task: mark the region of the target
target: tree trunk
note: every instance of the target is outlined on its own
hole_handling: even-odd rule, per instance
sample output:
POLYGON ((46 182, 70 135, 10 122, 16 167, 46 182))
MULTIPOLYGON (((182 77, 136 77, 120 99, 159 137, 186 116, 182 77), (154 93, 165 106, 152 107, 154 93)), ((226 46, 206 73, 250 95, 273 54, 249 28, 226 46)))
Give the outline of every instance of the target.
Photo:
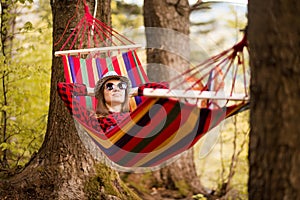
POLYGON ((147 49, 147 70, 149 79, 153 81, 158 81, 167 80, 185 70, 189 67, 189 19, 189 5, 187 0, 161 0, 144 0, 144 23, 146 31, 147 49))
MULTIPOLYGON (((29 163, 20 173, 8 178, 7 180, 0 182, 0 198, 3 199, 138 199, 123 183, 116 172, 102 164, 96 164, 91 154, 87 151, 79 137, 76 129, 74 125, 74 120, 67 111, 56 92, 57 82, 64 81, 63 68, 61 59, 53 57, 51 84, 50 105, 48 117, 48 126, 44 142, 38 153, 34 155, 29 163)), ((53 42, 58 41, 64 30, 67 25, 68 21, 76 12, 76 1, 51 1, 53 14, 53 42)), ((101 15, 100 19, 110 23, 110 1, 104 0, 98 2, 98 15, 101 15)), ((83 15, 84 8, 80 5, 78 9, 79 15, 70 22, 69 31, 65 34, 63 42, 69 34, 71 29, 83 15)), ((53 56, 55 51, 59 49, 59 45, 54 47, 53 56)), ((92 4, 91 8, 95 8, 92 4)))
POLYGON ((251 78, 251 111, 250 122, 251 126, 249 158, 250 164, 249 191, 249 199, 300 199, 300 175, 299 171, 300 161, 300 125, 299 121, 300 117, 300 86, 299 82, 300 72, 300 61, 299 57, 300 47, 300 20, 299 16, 300 8, 300 1, 252 0, 249 3, 249 20, 248 35, 250 46, 251 78))
MULTIPOLYGON (((144 22, 146 31, 147 49, 147 72, 148 76, 151 81, 165 81, 186 70, 189 65, 189 41, 188 37, 189 31, 189 5, 187 0, 171 1, 173 0, 144 0, 144 22)), ((193 151, 189 150, 174 162, 158 171, 152 172, 151 177, 147 176, 151 181, 150 185, 154 188, 160 189, 157 191, 153 191, 152 198, 157 199, 167 196, 163 192, 162 188, 169 190, 174 192, 168 192, 169 197, 176 198, 191 197, 192 194, 203 193, 205 192, 196 173, 195 166, 193 159, 193 151)), ((145 176, 145 174, 131 174, 131 179, 135 179, 140 180, 140 176, 145 176)), ((150 197, 143 197, 148 199, 152 199, 150 197)))

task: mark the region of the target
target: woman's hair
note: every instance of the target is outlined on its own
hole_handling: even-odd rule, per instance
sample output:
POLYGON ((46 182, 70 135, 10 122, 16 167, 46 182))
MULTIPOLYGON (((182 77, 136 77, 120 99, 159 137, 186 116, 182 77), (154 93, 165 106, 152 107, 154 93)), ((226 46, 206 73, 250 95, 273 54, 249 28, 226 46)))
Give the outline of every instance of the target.
POLYGON ((109 114, 109 110, 106 105, 104 94, 105 84, 108 80, 119 80, 125 82, 126 82, 127 86, 128 86, 125 90, 125 99, 123 103, 122 104, 121 112, 129 112, 130 108, 129 107, 129 93, 130 85, 128 81, 128 79, 126 79, 120 76, 121 77, 114 77, 105 81, 101 86, 98 93, 97 94, 96 98, 98 101, 96 107, 96 115, 99 116, 104 117, 108 115, 109 114))

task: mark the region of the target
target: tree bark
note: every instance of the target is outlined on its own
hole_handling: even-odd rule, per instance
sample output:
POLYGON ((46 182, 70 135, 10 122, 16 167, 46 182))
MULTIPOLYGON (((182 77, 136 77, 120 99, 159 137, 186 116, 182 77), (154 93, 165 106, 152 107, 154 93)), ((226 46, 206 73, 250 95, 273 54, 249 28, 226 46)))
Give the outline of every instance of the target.
MULTIPOLYGON (((151 81, 165 81, 185 70, 189 67, 189 40, 188 36, 189 32, 189 5, 187 0, 171 1, 173 0, 144 0, 144 22, 146 31, 147 49, 147 75, 151 81)), ((163 198, 165 194, 161 188, 174 192, 168 192, 169 196, 171 193, 172 198, 178 198, 191 197, 192 194, 205 193, 205 192, 196 173, 195 166, 193 159, 193 151, 189 150, 171 164, 157 171, 151 173, 150 183, 151 187, 159 189, 158 192, 153 192, 152 198, 156 199, 163 198)), ((131 179, 135 179, 140 180, 140 176, 145 176, 145 174, 131 174, 131 179)), ((144 199, 152 199, 149 197, 144 197, 144 199)))
POLYGON ((251 83, 251 104, 250 125, 251 123, 249 158, 250 164, 249 189, 249 199, 300 199, 300 175, 299 171, 300 161, 300 110, 299 97, 300 87, 299 81, 300 73, 300 61, 299 57, 300 47, 300 20, 299 16, 300 8, 300 1, 284 1, 268 0, 264 1, 252 0, 249 3, 249 18, 248 37, 250 45, 251 83))
POLYGON ((146 0, 144 2, 144 23, 146 31, 147 51, 147 70, 149 79, 153 81, 158 81, 167 80, 185 70, 189 67, 189 19, 190 8, 187 0, 181 0, 177 1, 169 0, 152 0, 154 1, 146 0))
MULTIPOLYGON (((3 199, 138 199, 123 183, 116 172, 102 164, 96 163, 94 159, 84 146, 75 127, 74 119, 70 115, 56 92, 57 82, 64 81, 64 73, 61 59, 53 56, 51 82, 50 103, 48 118, 48 125, 44 142, 38 153, 34 155, 26 167, 19 173, 0 182, 0 198, 3 199)), ((51 1, 53 16, 53 42, 58 41, 69 21, 76 13, 76 1, 51 1)), ((106 22, 110 23, 110 1, 102 0, 98 2, 98 17, 106 22)), ((79 14, 72 20, 68 30, 64 36, 63 40, 64 42, 71 30, 82 16, 84 11, 82 3, 78 9, 79 14)), ((53 48, 53 55, 55 50, 59 50, 59 44, 53 48)), ((94 4, 89 7, 94 7, 94 4)))

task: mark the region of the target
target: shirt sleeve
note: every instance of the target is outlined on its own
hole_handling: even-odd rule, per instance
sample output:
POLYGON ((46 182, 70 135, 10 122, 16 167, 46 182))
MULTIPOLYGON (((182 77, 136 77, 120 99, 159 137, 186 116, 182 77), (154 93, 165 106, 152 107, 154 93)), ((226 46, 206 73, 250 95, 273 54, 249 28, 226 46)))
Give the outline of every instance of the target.
POLYGON ((73 116, 74 112, 74 108, 78 109, 77 108, 79 104, 75 96, 83 96, 87 94, 87 90, 85 85, 83 84, 65 83, 61 82, 57 84, 57 90, 60 97, 62 99, 69 111, 73 116))
POLYGON ((65 104, 65 105, 70 113, 73 117, 75 119, 81 124, 97 133, 103 133, 103 131, 99 125, 99 123, 94 113, 90 111, 82 105, 80 103, 77 97, 75 96, 83 96, 87 94, 87 90, 85 85, 84 84, 64 83, 61 82, 57 84, 57 90, 59 95, 65 104))

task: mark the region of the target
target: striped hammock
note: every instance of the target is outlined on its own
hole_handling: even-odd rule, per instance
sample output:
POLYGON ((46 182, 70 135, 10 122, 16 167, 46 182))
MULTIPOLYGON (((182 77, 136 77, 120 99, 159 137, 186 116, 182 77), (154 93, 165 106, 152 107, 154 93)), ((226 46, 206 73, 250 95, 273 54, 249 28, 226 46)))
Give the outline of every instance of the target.
POLYGON ((79 121, 83 128, 112 163, 111 166, 117 169, 126 170, 156 169, 169 163, 176 157, 193 146, 200 138, 226 118, 234 115, 246 108, 247 104, 242 103, 237 105, 214 110, 206 108, 199 108, 196 106, 182 103, 176 100, 161 98, 149 98, 139 106, 131 113, 129 118, 125 119, 118 125, 105 134, 101 134, 87 126, 85 126, 85 122, 79 121))
MULTIPOLYGON (((138 97, 130 102, 133 104, 130 116, 108 132, 104 134, 97 131, 86 125, 87 121, 81 121, 74 116, 74 118, 80 125, 82 130, 89 135, 98 147, 110 161, 112 167, 121 170, 128 169, 132 170, 145 169, 155 169, 164 165, 170 162, 179 155, 190 148, 206 133, 216 126, 225 119, 240 112, 246 108, 247 104, 243 103, 217 109, 201 108, 192 104, 180 102, 179 100, 167 98, 147 98, 143 97, 143 101, 138 97)), ((85 59, 74 56, 62 56, 65 72, 65 77, 67 82, 78 83, 83 83, 90 87, 94 87, 97 80, 106 72, 110 70, 114 70, 123 75, 128 75, 134 87, 149 81, 142 67, 135 51, 127 51, 118 56, 103 58, 89 58, 85 59)), ((87 109, 95 108, 95 100, 88 97, 78 97, 79 102, 87 109)))

